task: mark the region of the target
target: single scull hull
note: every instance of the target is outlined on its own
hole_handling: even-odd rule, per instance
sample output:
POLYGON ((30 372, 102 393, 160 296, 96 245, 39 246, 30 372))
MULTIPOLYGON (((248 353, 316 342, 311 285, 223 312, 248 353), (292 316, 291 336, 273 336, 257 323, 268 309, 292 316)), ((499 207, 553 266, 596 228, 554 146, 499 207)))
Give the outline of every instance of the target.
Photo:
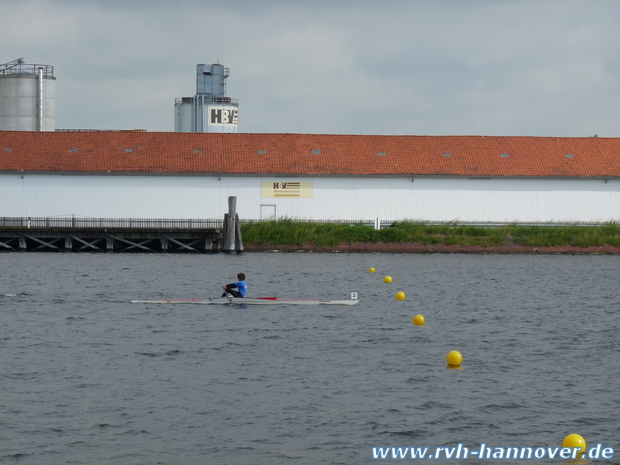
POLYGON ((177 304, 189 303, 192 304, 206 304, 263 305, 354 305, 361 301, 357 299, 342 300, 326 299, 281 299, 273 297, 266 297, 254 298, 250 297, 244 298, 228 297, 220 297, 217 298, 181 299, 147 300, 132 300, 131 303, 177 304))

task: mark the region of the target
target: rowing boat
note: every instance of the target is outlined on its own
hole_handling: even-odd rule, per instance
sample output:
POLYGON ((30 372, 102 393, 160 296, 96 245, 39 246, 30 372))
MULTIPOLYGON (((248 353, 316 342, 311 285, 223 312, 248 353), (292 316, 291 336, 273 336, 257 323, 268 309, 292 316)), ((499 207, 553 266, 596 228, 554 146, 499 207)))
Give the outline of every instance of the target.
POLYGON ((332 299, 282 299, 275 297, 248 297, 244 298, 230 297, 215 297, 214 298, 180 299, 146 300, 132 300, 131 303, 171 304, 204 304, 251 305, 350 305, 354 305, 360 302, 361 299, 336 300, 332 299))
POLYGON ((131 303, 171 304, 204 304, 251 305, 350 305, 354 305, 360 302, 361 299, 335 300, 333 299, 282 299, 275 297, 248 297, 244 298, 230 297, 214 298, 180 299, 146 300, 132 300, 131 303))

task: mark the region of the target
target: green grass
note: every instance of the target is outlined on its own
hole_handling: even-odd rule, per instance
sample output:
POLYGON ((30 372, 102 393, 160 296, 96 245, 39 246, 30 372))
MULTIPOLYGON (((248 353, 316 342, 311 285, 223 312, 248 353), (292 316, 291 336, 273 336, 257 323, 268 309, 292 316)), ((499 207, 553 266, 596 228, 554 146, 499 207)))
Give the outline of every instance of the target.
POLYGON ((479 227, 454 223, 438 225, 430 225, 412 222, 397 222, 386 228, 379 230, 364 224, 349 225, 339 224, 322 224, 297 221, 290 219, 282 219, 277 221, 245 223, 241 225, 243 241, 247 246, 273 246, 281 245, 296 246, 313 245, 322 248, 343 244, 364 243, 409 243, 457 245, 462 246, 498 246, 516 244, 531 247, 556 246, 567 245, 583 247, 612 245, 620 247, 620 225, 614 222, 593 226, 564 225, 560 226, 521 226, 516 224, 494 227, 479 227))

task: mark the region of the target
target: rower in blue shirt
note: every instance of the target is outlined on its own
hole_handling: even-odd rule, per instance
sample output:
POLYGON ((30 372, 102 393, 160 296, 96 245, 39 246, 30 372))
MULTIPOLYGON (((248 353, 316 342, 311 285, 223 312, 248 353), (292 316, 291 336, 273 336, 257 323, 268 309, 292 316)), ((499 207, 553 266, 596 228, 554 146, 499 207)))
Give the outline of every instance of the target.
POLYGON ((225 285, 221 285, 224 291, 222 297, 229 295, 242 298, 246 296, 247 290, 247 285, 245 281, 245 273, 238 273, 237 276, 238 282, 225 285))

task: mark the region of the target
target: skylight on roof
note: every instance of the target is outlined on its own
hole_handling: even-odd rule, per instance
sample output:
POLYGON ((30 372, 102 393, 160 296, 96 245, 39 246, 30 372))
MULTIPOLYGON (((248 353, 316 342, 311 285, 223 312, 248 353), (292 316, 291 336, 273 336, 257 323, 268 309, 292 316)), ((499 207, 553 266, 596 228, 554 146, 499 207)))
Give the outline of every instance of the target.
POLYGON ((377 155, 380 156, 385 156, 386 154, 386 152, 377 152, 377 155))
POLYGON ((77 153, 78 151, 78 149, 77 148, 73 148, 69 150, 71 153, 77 153))
POLYGON ((573 158, 573 154, 571 153, 569 153, 564 156, 567 158, 573 158))
POLYGON ((501 153, 500 156, 504 158, 508 158, 509 156, 509 154, 507 153, 501 153))
POLYGON ((321 150, 319 149, 313 149, 312 152, 314 155, 319 155, 321 154, 321 150))
POLYGON ((257 154, 266 154, 266 150, 257 150, 257 154))
POLYGON ((202 153, 202 150, 200 149, 194 149, 194 153, 202 153))
POLYGON ((135 150, 132 148, 127 148, 126 147, 125 152, 132 152, 135 150))
POLYGON ((12 152, 13 149, 9 147, 8 148, 4 148, 4 150, 8 152, 12 152))
POLYGON ((443 153, 443 156, 446 157, 451 157, 452 155, 451 153, 447 152, 443 153))

